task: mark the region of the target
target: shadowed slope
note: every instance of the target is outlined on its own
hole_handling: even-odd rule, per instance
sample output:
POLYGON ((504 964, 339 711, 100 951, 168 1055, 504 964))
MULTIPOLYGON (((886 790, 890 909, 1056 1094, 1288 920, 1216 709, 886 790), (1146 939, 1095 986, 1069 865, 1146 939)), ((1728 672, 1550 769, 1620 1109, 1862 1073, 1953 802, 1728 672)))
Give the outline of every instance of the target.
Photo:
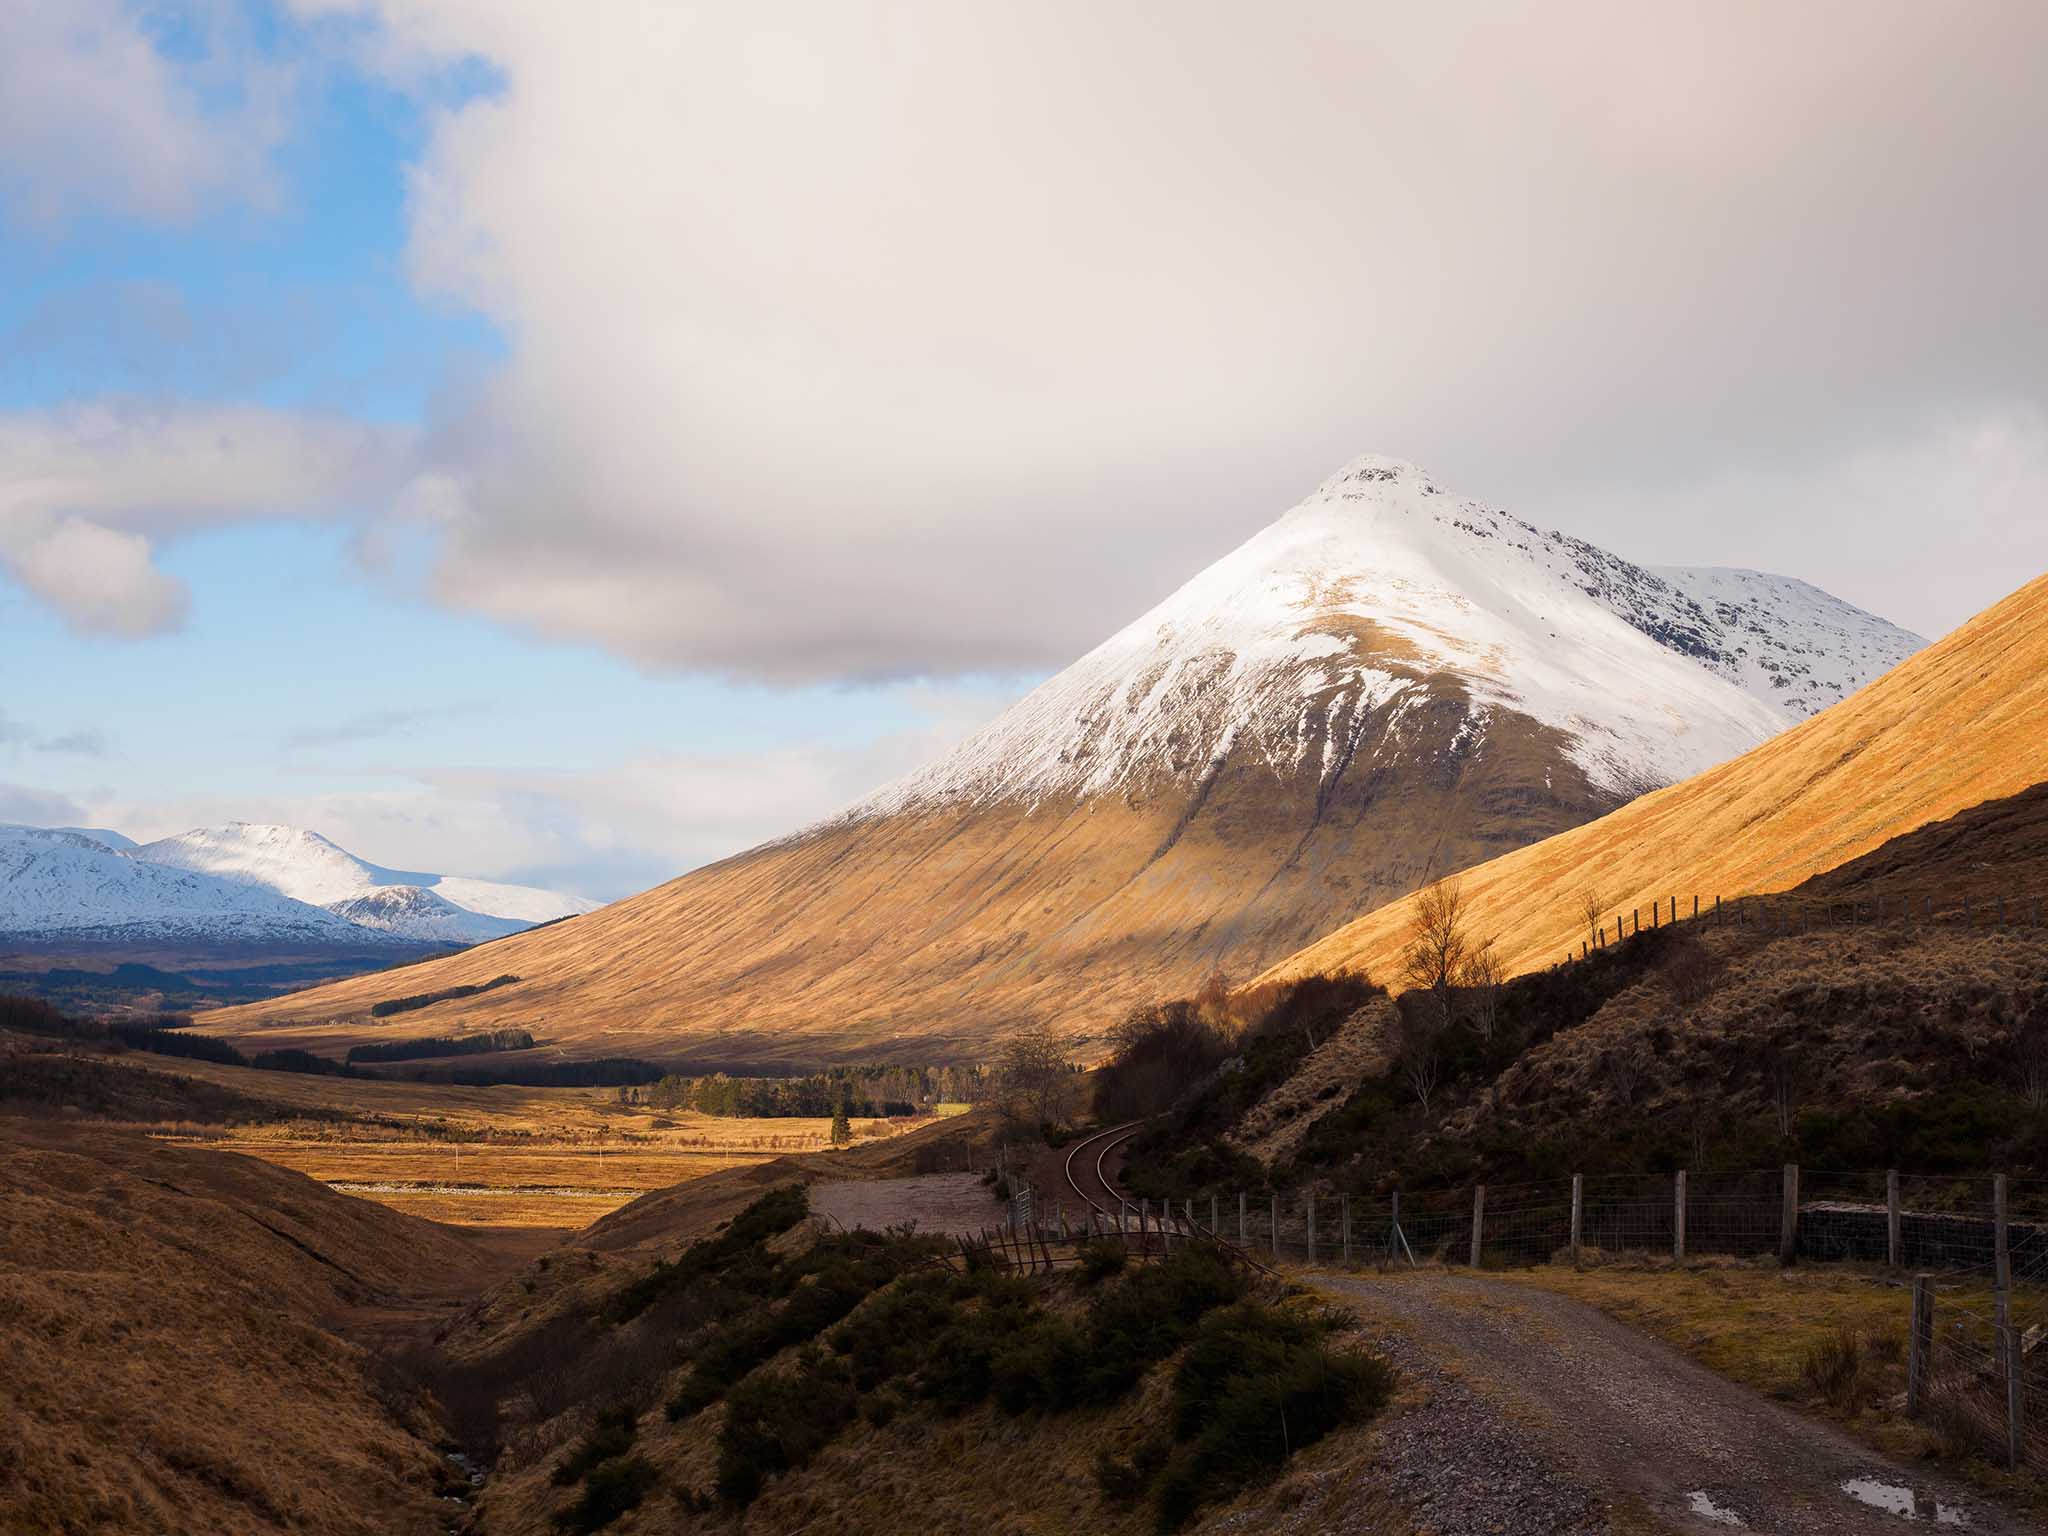
POLYGON ((160 1144, 137 1135, 0 1120, 0 1317, 7 1319, 0 1357, 0 1528, 10 1531, 438 1533, 448 1528, 447 1474, 430 1426, 377 1387, 373 1362, 331 1330, 332 1318, 490 1279, 491 1265, 468 1239, 249 1158, 160 1144))
MULTIPOLYGON (((1576 952, 1584 937, 1583 892, 1598 889, 1609 913, 1647 909, 1652 901, 1777 892, 1856 859, 1904 833, 2048 779, 2048 578, 2041 577, 1846 700, 1737 759, 1629 804, 1601 819, 1464 872, 1473 934, 1496 936, 1513 970, 1535 969, 1576 952)), ((1413 919, 1411 900, 1370 912, 1270 970, 1275 977, 1349 969, 1392 975, 1413 919)))

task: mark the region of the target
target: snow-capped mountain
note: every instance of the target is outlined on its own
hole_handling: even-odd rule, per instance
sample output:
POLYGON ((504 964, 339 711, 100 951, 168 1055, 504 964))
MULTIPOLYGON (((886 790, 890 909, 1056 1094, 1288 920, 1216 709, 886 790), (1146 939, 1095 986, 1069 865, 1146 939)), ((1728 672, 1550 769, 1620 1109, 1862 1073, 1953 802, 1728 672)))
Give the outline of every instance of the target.
POLYGON ((0 828, 0 935, 115 945, 146 941, 278 947, 379 948, 395 945, 475 944, 595 907, 597 903, 537 888, 384 868, 355 857, 316 833, 290 827, 233 823, 139 845, 121 834, 100 829, 0 828))
POLYGON ((232 822, 223 826, 193 830, 137 847, 132 857, 266 889, 328 910, 370 928, 419 941, 473 943, 595 908, 598 902, 543 889, 378 866, 349 853, 318 833, 297 827, 232 822))
POLYGON ((67 831, 0 825, 0 934, 15 938, 107 944, 195 943, 283 948, 362 948, 389 944, 391 936, 359 926, 338 915, 261 888, 132 858, 89 836, 67 831))
POLYGON ((53 830, 85 837, 117 852, 130 852, 139 846, 135 840, 117 831, 102 828, 62 827, 53 830))
POLYGON ((363 927, 425 941, 471 944, 509 935, 533 925, 522 920, 490 916, 465 909, 442 897, 435 890, 416 885, 375 886, 362 894, 326 904, 324 909, 363 927))
POLYGON ((1279 777, 1308 769, 1323 783, 1350 763, 1380 711, 1455 679, 1469 702, 1462 746, 1500 714, 1520 715, 1564 734, 1566 753, 1598 789, 1628 795, 1678 780, 1746 750, 1887 670, 1926 642, 1800 581, 1749 572, 1643 568, 1587 543, 1446 493, 1412 464, 1367 455, 1328 479, 1315 494, 1031 694, 944 758, 853 807, 851 820, 934 804, 1122 792, 1161 778, 1199 781, 1228 757, 1259 762, 1279 777))
MULTIPOLYGON (((1348 465, 1305 500, 938 760, 828 820, 577 920, 420 967, 410 980, 422 991, 477 985, 510 971, 522 984, 436 1003, 419 1025, 441 1032, 519 1024, 544 1009, 552 1039, 568 1052, 714 1060, 981 1059, 1019 1023, 1043 1019, 1082 1043, 1101 1036, 1132 1005, 1187 994, 1216 970, 1244 978, 1346 922, 1441 876, 1603 816, 1643 791, 1690 776, 1762 742, 1906 656, 1918 639, 1798 582, 1743 573, 1652 570, 1449 493, 1412 465, 1372 456, 1348 465)), ((380 994, 370 984, 345 982, 228 1013, 226 1028, 364 1013, 380 994)))
POLYGON ((1692 627, 1680 645, 1698 644, 1690 654, 1720 675, 1773 702, 1796 722, 1840 701, 1926 645, 1927 641, 1795 578, 1739 569, 1658 567, 1650 572, 1691 605, 1692 627))

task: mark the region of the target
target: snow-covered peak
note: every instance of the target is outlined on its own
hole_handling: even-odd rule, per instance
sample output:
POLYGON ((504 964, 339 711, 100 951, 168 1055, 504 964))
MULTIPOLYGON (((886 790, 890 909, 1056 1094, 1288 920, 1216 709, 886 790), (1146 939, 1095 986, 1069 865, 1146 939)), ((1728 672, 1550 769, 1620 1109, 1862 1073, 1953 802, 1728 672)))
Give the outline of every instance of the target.
POLYGON ((391 941, 389 936, 360 927, 332 913, 255 886, 141 861, 76 832, 0 825, 0 932, 10 936, 106 943, 202 942, 353 949, 391 941))
POLYGON ((1700 659, 1719 674, 1776 703, 1794 720, 1805 718, 1843 698, 1925 646, 1926 640, 1798 579, 1749 570, 1711 567, 1656 567, 1652 572, 1694 607, 1701 630, 1717 637, 1711 651, 1700 659))
POLYGON ((525 921, 485 915, 460 907, 431 890, 415 885, 385 885, 330 904, 326 910, 363 927, 404 936, 412 940, 472 944, 509 935, 532 925, 525 921))
POLYGON ((1261 761, 1277 774, 1340 771, 1348 757, 1328 727, 1451 687, 1465 694, 1470 732, 1483 734, 1494 711, 1512 712, 1562 732, 1570 756, 1596 786, 1622 795, 1673 782, 1745 750, 1902 658, 1916 640, 1803 585, 1760 578, 1715 600, 1687 585, 1698 573, 1657 574, 1587 543, 1449 494, 1411 463, 1372 454, 1348 463, 1311 496, 1000 716, 942 760, 882 790, 847 813, 857 818, 937 803, 1134 792, 1159 781, 1198 781, 1226 757, 1261 761), (1813 688, 1779 689, 1766 662, 1797 653, 1813 688), (1853 654, 1835 655, 1829 641, 1853 628, 1853 654))
POLYGON ((432 891, 440 902, 471 915, 511 921, 515 928, 595 909, 597 902, 550 890, 379 866, 348 852, 315 831, 284 825, 231 822, 218 827, 198 829, 144 845, 133 853, 139 859, 207 873, 270 890, 329 909, 393 886, 432 891))
POLYGON ((380 885, 431 885, 438 877, 425 873, 385 869, 353 856, 317 832, 291 826, 233 821, 218 827, 197 829, 140 846, 134 855, 145 861, 196 870, 278 892, 318 906, 345 899, 380 885))
POLYGON ((65 827, 54 830, 84 837, 117 852, 129 852, 139 846, 135 840, 115 830, 102 828, 65 827))

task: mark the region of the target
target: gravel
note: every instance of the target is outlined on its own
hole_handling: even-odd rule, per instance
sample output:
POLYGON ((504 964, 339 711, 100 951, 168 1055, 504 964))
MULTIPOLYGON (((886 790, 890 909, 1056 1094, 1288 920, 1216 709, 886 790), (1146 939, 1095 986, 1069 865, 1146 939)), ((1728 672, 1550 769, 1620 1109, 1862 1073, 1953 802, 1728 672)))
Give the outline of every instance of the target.
POLYGON ((1964 1517, 1969 1530, 1996 1536, 2039 1529, 1946 1477, 1888 1461, 1843 1433, 1716 1375, 1660 1342, 1578 1302, 1539 1289, 1427 1269, 1378 1277, 1317 1275, 1314 1283, 1358 1312, 1398 1365, 1430 1388, 1431 1402, 1389 1426, 1390 1475, 1424 1527, 1441 1535, 1605 1532, 1619 1524, 1717 1536, 1739 1529, 1793 1536, 1906 1536, 1915 1525, 1930 1525, 1937 1504, 1964 1517), (1851 1496, 1850 1483, 1881 1486, 1910 1499, 1918 1518, 1907 1518, 1851 1496))

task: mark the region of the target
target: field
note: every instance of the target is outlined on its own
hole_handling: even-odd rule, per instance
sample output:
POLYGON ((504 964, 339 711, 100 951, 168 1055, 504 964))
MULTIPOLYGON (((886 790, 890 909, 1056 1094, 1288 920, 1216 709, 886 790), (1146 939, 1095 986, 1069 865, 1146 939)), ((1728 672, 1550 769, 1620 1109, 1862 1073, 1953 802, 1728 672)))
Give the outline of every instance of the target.
MULTIPOLYGON (((272 1106, 275 1116, 231 1125, 170 1121, 137 1127, 164 1141, 247 1154, 415 1216, 466 1226, 580 1229, 644 1193, 728 1168, 749 1166, 792 1153, 831 1154, 830 1120, 822 1118, 727 1118, 622 1105, 611 1088, 464 1087, 310 1076, 131 1053, 105 1060, 122 1068, 206 1082, 272 1106)), ((925 1118, 852 1121, 856 1147, 932 1122, 925 1118)))

